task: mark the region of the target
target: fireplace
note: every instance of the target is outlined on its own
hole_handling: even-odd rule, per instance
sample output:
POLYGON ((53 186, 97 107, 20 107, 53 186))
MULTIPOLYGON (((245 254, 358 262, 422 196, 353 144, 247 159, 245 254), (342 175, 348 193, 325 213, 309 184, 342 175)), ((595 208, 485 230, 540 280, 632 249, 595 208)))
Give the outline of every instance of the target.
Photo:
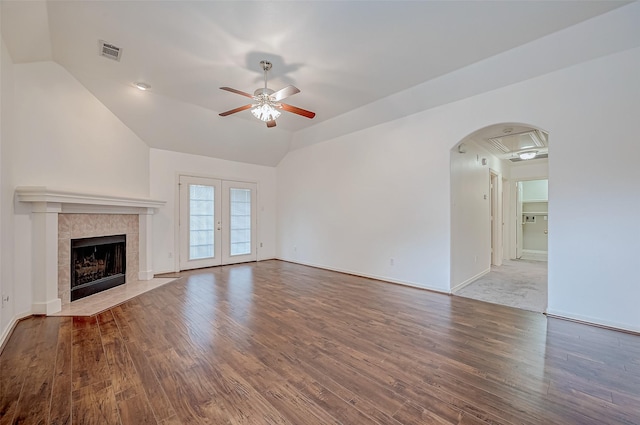
POLYGON ((137 198, 56 190, 40 186, 16 187, 15 193, 19 203, 16 207, 26 212, 24 208, 28 207, 31 212, 30 230, 32 234, 31 256, 32 314, 54 314, 61 311, 63 305, 70 303, 71 273, 71 239, 96 237, 105 235, 126 234, 126 282, 152 279, 154 274, 152 268, 152 255, 153 213, 166 202, 145 198, 137 198))
POLYGON ((70 300, 74 301, 93 294, 124 284, 126 279, 126 235, 117 235, 85 238, 79 239, 71 239, 71 287, 70 300))

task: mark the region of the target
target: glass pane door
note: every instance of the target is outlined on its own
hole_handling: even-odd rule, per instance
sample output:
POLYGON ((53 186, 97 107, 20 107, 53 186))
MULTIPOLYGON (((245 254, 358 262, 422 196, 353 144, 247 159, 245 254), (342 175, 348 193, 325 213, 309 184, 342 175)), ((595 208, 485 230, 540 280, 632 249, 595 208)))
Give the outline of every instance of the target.
POLYGON ((251 249, 251 189, 230 188, 230 256, 251 254, 251 249))
POLYGON ((179 227, 180 241, 179 260, 180 270, 208 267, 219 265, 253 261, 257 260, 256 231, 256 208, 257 184, 187 176, 179 176, 179 200, 179 227))
POLYGON ((223 223, 229 223, 223 227, 223 260, 223 264, 227 264, 251 261, 255 261, 257 257, 256 240, 256 184, 239 182, 223 181, 223 223))
POLYGON ((183 270, 221 265, 221 181, 216 179, 199 178, 180 175, 180 269, 183 270))
POLYGON ((214 231, 215 215, 214 207, 215 203, 215 192, 213 186, 197 185, 189 184, 189 260, 195 260, 209 258, 213 258, 215 245, 214 231))

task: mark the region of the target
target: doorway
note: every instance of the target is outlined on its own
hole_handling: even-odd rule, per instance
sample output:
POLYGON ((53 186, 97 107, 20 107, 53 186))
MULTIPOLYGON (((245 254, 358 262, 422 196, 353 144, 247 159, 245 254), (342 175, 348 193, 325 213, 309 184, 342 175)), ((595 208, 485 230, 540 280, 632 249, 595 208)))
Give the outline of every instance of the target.
POLYGON ((451 148, 451 237, 451 292, 456 295, 538 312, 546 312, 548 292, 547 250, 548 220, 548 196, 526 195, 526 181, 543 180, 546 188, 548 172, 548 133, 525 124, 503 123, 485 127, 470 134, 451 148))
POLYGON ((516 216, 515 225, 518 226, 516 230, 516 250, 515 259, 535 261, 547 261, 548 257, 548 222, 549 218, 548 207, 548 179, 517 181, 516 184, 517 189, 516 194, 516 216))
POLYGON ((179 176, 179 229, 180 241, 179 258, 180 270, 185 270, 254 261, 257 259, 256 237, 256 212, 257 184, 191 176, 179 176))

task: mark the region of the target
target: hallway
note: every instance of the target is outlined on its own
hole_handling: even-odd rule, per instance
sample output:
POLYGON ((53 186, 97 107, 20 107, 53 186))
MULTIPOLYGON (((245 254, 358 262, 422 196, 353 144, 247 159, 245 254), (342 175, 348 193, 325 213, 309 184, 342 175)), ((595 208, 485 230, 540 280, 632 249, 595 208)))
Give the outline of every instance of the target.
POLYGON ((489 273, 458 291, 455 295, 501 305, 542 313, 546 312, 547 302, 547 273, 548 263, 544 261, 514 260, 507 260, 499 267, 493 266, 489 273))

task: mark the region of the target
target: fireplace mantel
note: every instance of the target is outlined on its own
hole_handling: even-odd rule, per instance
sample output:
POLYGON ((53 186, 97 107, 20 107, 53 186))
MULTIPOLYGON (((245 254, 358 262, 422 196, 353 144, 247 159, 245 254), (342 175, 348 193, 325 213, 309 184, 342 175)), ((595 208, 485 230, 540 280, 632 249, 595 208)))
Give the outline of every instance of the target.
POLYGON ((58 295, 58 215, 63 213, 86 214, 137 214, 139 218, 139 263, 138 280, 149 280, 153 278, 152 261, 152 217, 156 210, 164 205, 165 201, 151 199, 92 194, 60 190, 39 186, 22 186, 15 189, 17 201, 31 205, 32 227, 32 285, 33 293, 32 314, 52 314, 60 311, 63 305, 58 295))
POLYGON ((45 187, 35 186, 29 186, 27 187, 17 187, 16 192, 18 201, 36 204, 59 204, 62 212, 70 212, 77 213, 86 212, 111 213, 119 208, 133 209, 148 208, 155 209, 163 206, 166 202, 152 199, 89 194, 69 191, 57 190, 45 187))

